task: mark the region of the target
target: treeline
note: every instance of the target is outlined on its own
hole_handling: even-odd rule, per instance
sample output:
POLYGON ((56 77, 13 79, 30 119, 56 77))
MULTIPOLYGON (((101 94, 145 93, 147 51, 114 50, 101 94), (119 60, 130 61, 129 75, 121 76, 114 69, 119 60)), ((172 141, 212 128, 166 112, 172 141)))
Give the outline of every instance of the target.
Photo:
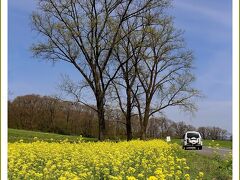
POLYGON ((96 119, 96 114, 92 110, 85 106, 79 105, 78 103, 74 103, 66 101, 63 101, 58 98, 51 97, 47 96, 31 95, 17 96, 13 101, 8 101, 8 122, 9 128, 13 128, 31 130, 36 130, 44 132, 50 132, 62 134, 66 134, 90 136, 96 137, 98 129, 94 126, 96 119))
MULTIPOLYGON (((58 98, 54 97, 34 95, 17 96, 14 100, 8 102, 8 123, 10 128, 22 129, 63 134, 76 135, 82 135, 86 137, 98 137, 98 121, 97 114, 91 107, 68 101, 64 101, 58 98)), ((217 127, 202 127, 196 128, 183 122, 175 122, 163 117, 156 118, 151 118, 147 130, 147 138, 164 138, 168 136, 179 138, 188 130, 198 130, 202 135, 204 139, 226 139, 227 135, 227 131, 217 127)), ((126 131, 125 118, 121 110, 108 108, 106 110, 106 137, 113 139, 126 139, 126 131)), ((136 138, 140 137, 141 128, 139 125, 139 118, 137 115, 132 118, 132 129, 133 137, 136 138)))
POLYGON ((231 140, 231 134, 226 130, 218 127, 212 126, 214 127, 207 126, 209 127, 199 127, 197 128, 191 125, 189 125, 182 121, 180 122, 175 122, 170 120, 163 117, 159 118, 151 118, 149 127, 148 128, 148 137, 161 138, 165 138, 166 136, 170 136, 176 138, 182 138, 182 135, 187 131, 199 131, 203 139, 220 140, 231 140))

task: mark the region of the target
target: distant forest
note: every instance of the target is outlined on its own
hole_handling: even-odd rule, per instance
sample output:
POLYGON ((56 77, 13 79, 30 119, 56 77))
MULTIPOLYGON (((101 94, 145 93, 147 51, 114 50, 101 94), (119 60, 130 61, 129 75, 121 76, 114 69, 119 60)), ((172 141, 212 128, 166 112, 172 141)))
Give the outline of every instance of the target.
MULTIPOLYGON (((21 129, 55 133, 71 135, 82 135, 86 137, 98 137, 98 124, 97 113, 90 107, 69 101, 64 101, 55 97, 35 95, 31 95, 19 96, 11 101, 8 101, 8 124, 9 128, 21 129)), ((165 138, 167 135, 175 138, 181 138, 184 133, 189 130, 195 130, 199 131, 204 139, 231 139, 231 135, 224 129, 217 127, 201 127, 197 128, 191 125, 186 124, 184 121, 179 122, 175 122, 164 117, 151 117, 147 129, 147 138, 165 138)), ((125 118, 120 109, 116 109, 106 108, 106 137, 112 139, 126 139, 126 133, 125 118)), ((136 114, 132 119, 132 131, 134 139, 140 137, 140 129, 138 116, 136 114)))

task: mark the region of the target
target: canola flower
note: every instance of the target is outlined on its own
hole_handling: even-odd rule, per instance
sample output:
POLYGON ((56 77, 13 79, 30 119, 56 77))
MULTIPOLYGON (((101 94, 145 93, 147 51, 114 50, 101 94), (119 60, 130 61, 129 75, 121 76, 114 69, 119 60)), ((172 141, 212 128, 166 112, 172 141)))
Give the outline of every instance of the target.
MULTIPOLYGON (((9 179, 35 179, 44 180, 48 179, 71 180, 80 180, 84 179, 89 180, 107 179, 112 180, 137 180, 180 179, 190 179, 190 168, 187 166, 186 159, 177 157, 177 152, 180 147, 175 144, 168 144, 161 140, 141 141, 136 140, 128 142, 121 142, 117 143, 113 142, 86 142, 70 143, 66 141, 59 143, 50 143, 41 141, 37 141, 32 143, 17 142, 13 143, 9 143, 8 150, 8 175, 9 179)), ((203 179, 203 172, 198 175, 203 179)))

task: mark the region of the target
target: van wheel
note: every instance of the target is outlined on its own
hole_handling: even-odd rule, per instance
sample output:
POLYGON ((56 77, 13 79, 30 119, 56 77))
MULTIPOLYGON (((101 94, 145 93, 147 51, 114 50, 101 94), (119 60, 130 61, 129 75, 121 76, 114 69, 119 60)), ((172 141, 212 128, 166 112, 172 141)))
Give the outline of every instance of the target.
POLYGON ((202 150, 202 146, 201 147, 200 145, 199 150, 202 150))

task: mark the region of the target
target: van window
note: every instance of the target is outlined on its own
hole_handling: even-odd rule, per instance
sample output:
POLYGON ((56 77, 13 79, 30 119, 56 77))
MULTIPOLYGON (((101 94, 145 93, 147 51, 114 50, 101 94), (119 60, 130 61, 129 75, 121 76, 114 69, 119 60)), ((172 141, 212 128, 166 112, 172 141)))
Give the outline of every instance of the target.
POLYGON ((196 137, 194 138, 199 138, 199 134, 197 133, 187 133, 187 137, 189 138, 196 137))

